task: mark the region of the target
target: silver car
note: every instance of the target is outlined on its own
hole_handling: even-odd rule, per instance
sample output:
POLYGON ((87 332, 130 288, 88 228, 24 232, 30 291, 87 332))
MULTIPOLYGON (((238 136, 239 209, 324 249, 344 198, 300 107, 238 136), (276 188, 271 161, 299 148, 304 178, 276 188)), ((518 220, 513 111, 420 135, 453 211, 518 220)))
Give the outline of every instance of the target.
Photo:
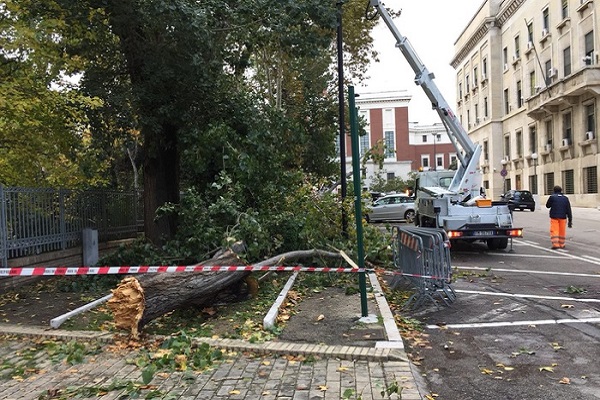
POLYGON ((373 203, 371 211, 365 216, 367 222, 386 221, 392 221, 405 220, 411 224, 415 218, 414 198, 404 194, 389 194, 377 200, 373 203))

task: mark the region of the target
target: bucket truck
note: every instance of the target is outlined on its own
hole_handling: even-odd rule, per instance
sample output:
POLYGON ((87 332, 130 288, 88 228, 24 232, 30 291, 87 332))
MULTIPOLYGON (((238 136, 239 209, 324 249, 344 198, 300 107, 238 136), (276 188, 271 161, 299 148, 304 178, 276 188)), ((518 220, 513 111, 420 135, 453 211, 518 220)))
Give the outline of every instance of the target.
POLYGON ((418 226, 443 228, 451 240, 484 241, 490 249, 506 249, 509 238, 522 237, 522 229, 513 227, 512 214, 506 202, 493 202, 480 195, 482 175, 478 169, 478 164, 481 153, 481 146, 473 143, 435 84, 434 77, 420 60, 407 38, 401 34, 393 22, 389 13, 379 0, 370 0, 370 6, 374 7, 397 41, 396 45, 403 55, 416 75, 414 81, 424 91, 440 118, 457 153, 457 170, 449 175, 440 171, 429 171, 418 174, 415 190, 416 198, 415 202, 416 212, 415 224, 418 226), (441 184, 447 176, 452 176, 450 184, 441 184))

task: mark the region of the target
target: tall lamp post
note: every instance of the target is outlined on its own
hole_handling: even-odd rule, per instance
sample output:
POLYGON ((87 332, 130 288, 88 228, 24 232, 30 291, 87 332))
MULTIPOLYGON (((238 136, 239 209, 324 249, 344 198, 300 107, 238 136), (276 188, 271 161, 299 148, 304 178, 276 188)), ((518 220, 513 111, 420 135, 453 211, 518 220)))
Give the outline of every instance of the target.
POLYGON ((538 154, 535 152, 531 154, 531 159, 533 160, 534 164, 534 169, 533 190, 533 194, 538 194, 538 185, 537 168, 537 164, 538 154))
POLYGON ((506 169, 507 161, 506 159, 502 159, 501 162, 502 166, 501 175, 503 179, 503 194, 506 193, 506 181, 507 171, 506 169))

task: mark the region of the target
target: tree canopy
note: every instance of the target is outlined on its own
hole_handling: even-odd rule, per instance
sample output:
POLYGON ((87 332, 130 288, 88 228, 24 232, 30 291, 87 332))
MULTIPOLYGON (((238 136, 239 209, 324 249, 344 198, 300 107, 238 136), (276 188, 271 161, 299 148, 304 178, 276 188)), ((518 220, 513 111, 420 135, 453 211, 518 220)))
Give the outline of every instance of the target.
MULTIPOLYGON (((177 213, 155 213, 162 207, 180 203, 180 193, 188 189, 202 198, 224 199, 234 195, 238 214, 272 205, 283 192, 295 190, 310 176, 321 177, 335 173, 334 155, 337 118, 335 58, 336 3, 313 0, 292 1, 237 0, 168 0, 147 1, 93 0, 7 0, 0 8, 0 91, 0 180, 3 184, 132 187, 139 170, 143 178, 146 236, 157 244, 174 237, 178 227, 177 213)), ((376 22, 363 19, 364 1, 352 0, 343 5, 345 48, 349 76, 358 79, 364 74, 372 50, 370 32, 376 22)))

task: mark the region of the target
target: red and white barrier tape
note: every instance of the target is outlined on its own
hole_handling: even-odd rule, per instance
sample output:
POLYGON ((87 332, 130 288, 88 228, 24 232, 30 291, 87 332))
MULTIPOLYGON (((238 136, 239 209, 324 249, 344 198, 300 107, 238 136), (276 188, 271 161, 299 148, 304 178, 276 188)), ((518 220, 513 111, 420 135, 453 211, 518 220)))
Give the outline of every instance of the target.
POLYGON ((221 272, 252 271, 276 271, 325 272, 350 273, 365 272, 365 269, 355 268, 304 267, 302 266, 221 266, 198 265, 194 266, 113 266, 91 267, 46 267, 42 266, 36 267, 22 267, 0 268, 0 276, 50 276, 73 275, 90 275, 123 274, 160 273, 193 272, 221 272))
MULTIPOLYGON (((373 270, 357 268, 304 267, 302 266, 229 266, 197 265, 195 266, 112 266, 90 267, 46 267, 42 266, 34 267, 20 267, 0 268, 0 277, 33 276, 53 276, 76 275, 98 275, 121 274, 166 273, 191 272, 215 272, 264 271, 291 272, 295 271, 304 272, 321 272, 350 273, 369 272, 373 270)), ((450 280, 448 276, 444 277, 431 275, 427 275, 413 274, 400 271, 391 271, 378 269, 377 272, 389 275, 399 275, 409 277, 414 277, 423 279, 444 280, 450 280)))

